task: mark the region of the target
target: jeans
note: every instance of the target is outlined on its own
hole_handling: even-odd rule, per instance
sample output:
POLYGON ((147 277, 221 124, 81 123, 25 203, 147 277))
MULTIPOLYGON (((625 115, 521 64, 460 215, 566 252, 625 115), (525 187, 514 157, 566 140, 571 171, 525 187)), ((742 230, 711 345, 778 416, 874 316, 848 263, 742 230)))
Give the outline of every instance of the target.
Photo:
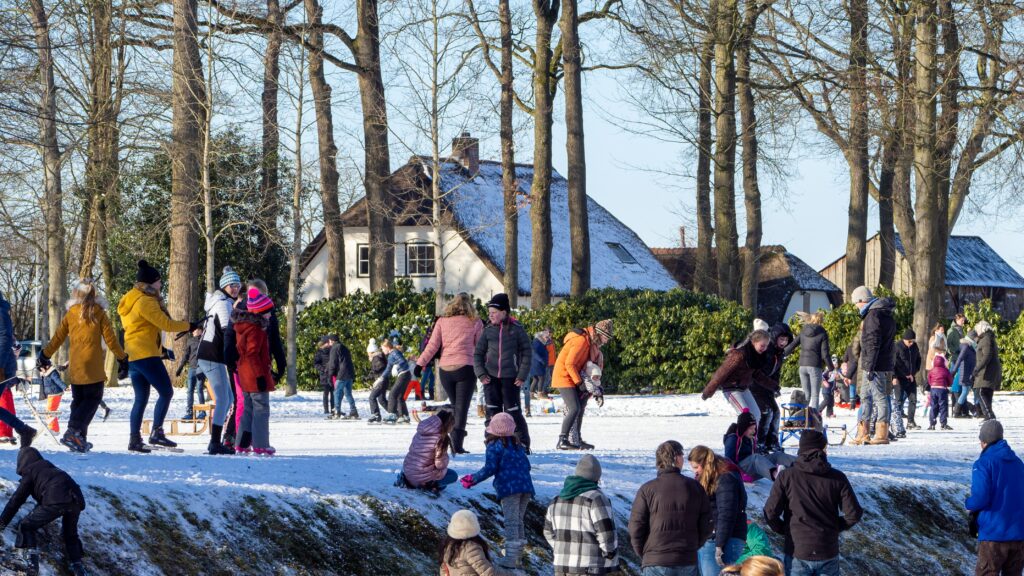
POLYGON ((798 373, 802 388, 807 398, 808 406, 818 406, 822 377, 822 370, 820 367, 808 366, 799 366, 798 373))
POLYGON ((157 390, 159 396, 154 408, 153 429, 162 428, 173 394, 173 389, 167 372, 160 357, 151 357, 129 362, 129 375, 134 391, 135 398, 130 416, 130 432, 132 436, 140 435, 143 417, 149 400, 151 386, 157 390))
POLYGON ((77 430, 84 440, 87 436, 88 428, 95 415, 103 396, 105 383, 100 381, 99 383, 71 386, 72 398, 68 428, 77 430))
POLYGON ((350 414, 356 414, 356 408, 352 392, 353 384, 353 380, 336 380, 333 395, 334 393, 334 405, 338 413, 341 413, 342 398, 344 397, 348 402, 350 410, 350 414))
POLYGON ((78 534, 78 524, 82 506, 77 501, 69 504, 55 505, 38 505, 19 522, 15 547, 23 549, 37 549, 37 531, 58 518, 61 518, 61 530, 67 558, 71 563, 81 561, 83 556, 83 546, 78 534))
POLYGON ((205 391, 202 382, 205 378, 205 374, 200 370, 198 370, 194 367, 190 367, 188 372, 187 383, 186 412, 189 416, 193 416, 194 396, 198 392, 199 403, 205 403, 205 391))
POLYGON ((947 425, 949 403, 948 398, 949 394, 949 390, 945 388, 931 388, 930 391, 932 410, 929 418, 930 425, 934 426, 937 418, 942 426, 947 425))
POLYGON ((906 431, 904 425, 902 414, 902 398, 904 393, 902 386, 897 385, 892 387, 890 419, 890 427, 894 434, 899 435, 905 435, 906 431))
POLYGON ((790 556, 785 556, 785 564, 787 576, 841 576, 838 557, 822 561, 811 561, 798 559, 790 556))
POLYGON ((516 434, 519 438, 521 443, 528 449, 530 445, 530 439, 528 427, 521 408, 520 399, 520 387, 515 385, 515 378, 501 378, 491 377, 490 383, 483 386, 486 406, 486 413, 485 426, 489 424, 492 417, 496 414, 503 411, 511 415, 516 423, 516 434))
POLYGON ((664 567, 658 566, 646 566, 642 568, 641 576, 701 576, 701 573, 697 565, 689 566, 664 567))
POLYGON ((861 393, 861 420, 870 424, 873 413, 876 421, 889 422, 891 398, 890 400, 891 378, 892 374, 888 372, 875 372, 875 380, 868 380, 865 372, 861 393))
POLYGON ((969 384, 962 384, 961 388, 961 392, 957 401, 957 404, 961 405, 965 405, 968 397, 973 387, 969 384))
MULTIPOLYGON (((715 558, 716 541, 713 537, 698 550, 698 564, 700 568, 700 576, 718 576, 723 567, 719 566, 715 558)), ((726 565, 730 565, 736 562, 742 553, 745 545, 745 540, 737 538, 730 538, 723 549, 723 559, 726 565)))
MULTIPOLYGON (((199 359, 198 364, 199 371, 203 373, 209 381, 215 402, 215 407, 212 418, 212 424, 223 426, 228 412, 234 401, 232 391, 231 377, 228 372, 226 365, 210 361, 199 359)), ((188 409, 191 413, 191 403, 188 409)))
POLYGON ((420 380, 421 388, 425 398, 432 401, 435 400, 435 378, 434 365, 430 364, 423 369, 422 375, 420 380))

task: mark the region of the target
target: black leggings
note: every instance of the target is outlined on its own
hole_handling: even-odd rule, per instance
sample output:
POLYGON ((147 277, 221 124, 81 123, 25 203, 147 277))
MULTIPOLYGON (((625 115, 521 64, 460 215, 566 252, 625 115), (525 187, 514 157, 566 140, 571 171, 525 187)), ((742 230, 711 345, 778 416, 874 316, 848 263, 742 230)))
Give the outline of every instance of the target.
POLYGON ((83 438, 87 438, 88 428, 102 400, 105 383, 100 381, 99 383, 71 386, 72 398, 68 428, 77 430, 83 438))
POLYGON ((994 413, 992 402, 993 402, 993 389, 989 388, 975 388, 975 391, 978 393, 981 406, 980 408, 985 419, 995 419, 996 417, 994 413))
POLYGON ((559 388, 559 392, 564 404, 566 412, 562 422, 560 434, 564 436, 568 436, 573 428, 582 417, 586 406, 581 401, 579 391, 575 386, 570 388, 559 388))
POLYGON ((388 394, 388 400, 387 409, 390 414, 397 416, 408 416, 409 414, 406 402, 404 399, 405 392, 411 379, 411 372, 407 371, 403 371, 397 377, 388 394))
POLYGON ((453 408, 454 414, 454 430, 465 432, 469 408, 475 394, 477 380, 472 365, 467 365, 452 371, 440 369, 440 382, 453 408))
POLYGON ((325 413, 333 412, 334 410, 333 390, 327 388, 323 388, 323 409, 325 413))
POLYGON ((387 409, 387 403, 386 396, 388 389, 388 378, 381 376, 374 383, 369 398, 371 416, 379 416, 381 408, 387 409))
POLYGON ((486 415, 485 426, 489 424, 492 417, 498 413, 504 411, 512 416, 516 425, 516 433, 520 441, 526 448, 530 448, 530 439, 528 427, 521 408, 521 388, 515 384, 516 378, 500 378, 492 377, 489 384, 484 385, 484 394, 486 406, 486 415))

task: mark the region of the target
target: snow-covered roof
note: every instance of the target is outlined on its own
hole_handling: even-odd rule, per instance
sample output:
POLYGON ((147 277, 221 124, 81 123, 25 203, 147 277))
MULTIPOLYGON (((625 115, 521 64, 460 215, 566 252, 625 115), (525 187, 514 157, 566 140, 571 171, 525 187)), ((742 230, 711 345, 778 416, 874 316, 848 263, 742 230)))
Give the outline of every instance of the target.
MULTIPOLYGON (((591 284, 593 288, 641 288, 665 291, 679 286, 637 234, 588 196, 591 269, 591 284)), ((442 189, 449 193, 446 198, 448 207, 458 224, 480 251, 484 252, 499 271, 505 270, 502 168, 499 162, 481 161, 478 173, 472 178, 462 166, 454 162, 445 162, 441 171, 442 189)), ((570 289, 571 256, 567 180, 553 169, 551 185, 551 226, 552 232, 551 291, 554 296, 568 296, 570 289)), ((516 177, 523 199, 518 210, 519 287, 523 294, 528 294, 531 286, 531 252, 533 240, 528 199, 533 176, 533 166, 516 165, 516 177)))
MULTIPOLYGON (((975 236, 950 236, 948 245, 945 263, 947 286, 967 286, 1001 288, 1024 289, 1024 278, 994 251, 982 238, 975 236)), ((898 233, 895 240, 897 250, 905 256, 904 247, 898 233)))

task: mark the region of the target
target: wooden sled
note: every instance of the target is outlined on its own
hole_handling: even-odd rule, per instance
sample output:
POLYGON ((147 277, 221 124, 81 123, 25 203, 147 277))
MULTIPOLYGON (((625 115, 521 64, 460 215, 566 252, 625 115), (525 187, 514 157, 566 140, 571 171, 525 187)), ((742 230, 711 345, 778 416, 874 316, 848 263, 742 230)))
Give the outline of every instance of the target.
MULTIPOLYGON (((165 419, 165 434, 169 436, 179 435, 184 436, 194 436, 206 434, 212 425, 213 412, 216 405, 214 392, 208 381, 204 380, 203 384, 208 398, 207 402, 193 405, 193 414, 200 412, 205 412, 205 418, 199 419, 195 418, 189 419, 165 419)), ((147 419, 142 422, 142 434, 147 435, 151 433, 152 420, 147 419)))

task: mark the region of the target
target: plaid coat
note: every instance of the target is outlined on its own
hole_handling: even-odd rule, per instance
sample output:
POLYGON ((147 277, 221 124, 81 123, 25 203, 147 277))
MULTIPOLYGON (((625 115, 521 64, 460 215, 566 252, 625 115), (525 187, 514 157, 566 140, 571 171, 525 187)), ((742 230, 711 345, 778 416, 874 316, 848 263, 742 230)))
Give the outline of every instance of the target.
POLYGON ((610 500, 599 490, 589 490, 570 500, 555 497, 548 508, 544 528, 544 536, 553 549, 555 573, 601 575, 617 570, 618 565, 617 550, 618 544, 610 500))

